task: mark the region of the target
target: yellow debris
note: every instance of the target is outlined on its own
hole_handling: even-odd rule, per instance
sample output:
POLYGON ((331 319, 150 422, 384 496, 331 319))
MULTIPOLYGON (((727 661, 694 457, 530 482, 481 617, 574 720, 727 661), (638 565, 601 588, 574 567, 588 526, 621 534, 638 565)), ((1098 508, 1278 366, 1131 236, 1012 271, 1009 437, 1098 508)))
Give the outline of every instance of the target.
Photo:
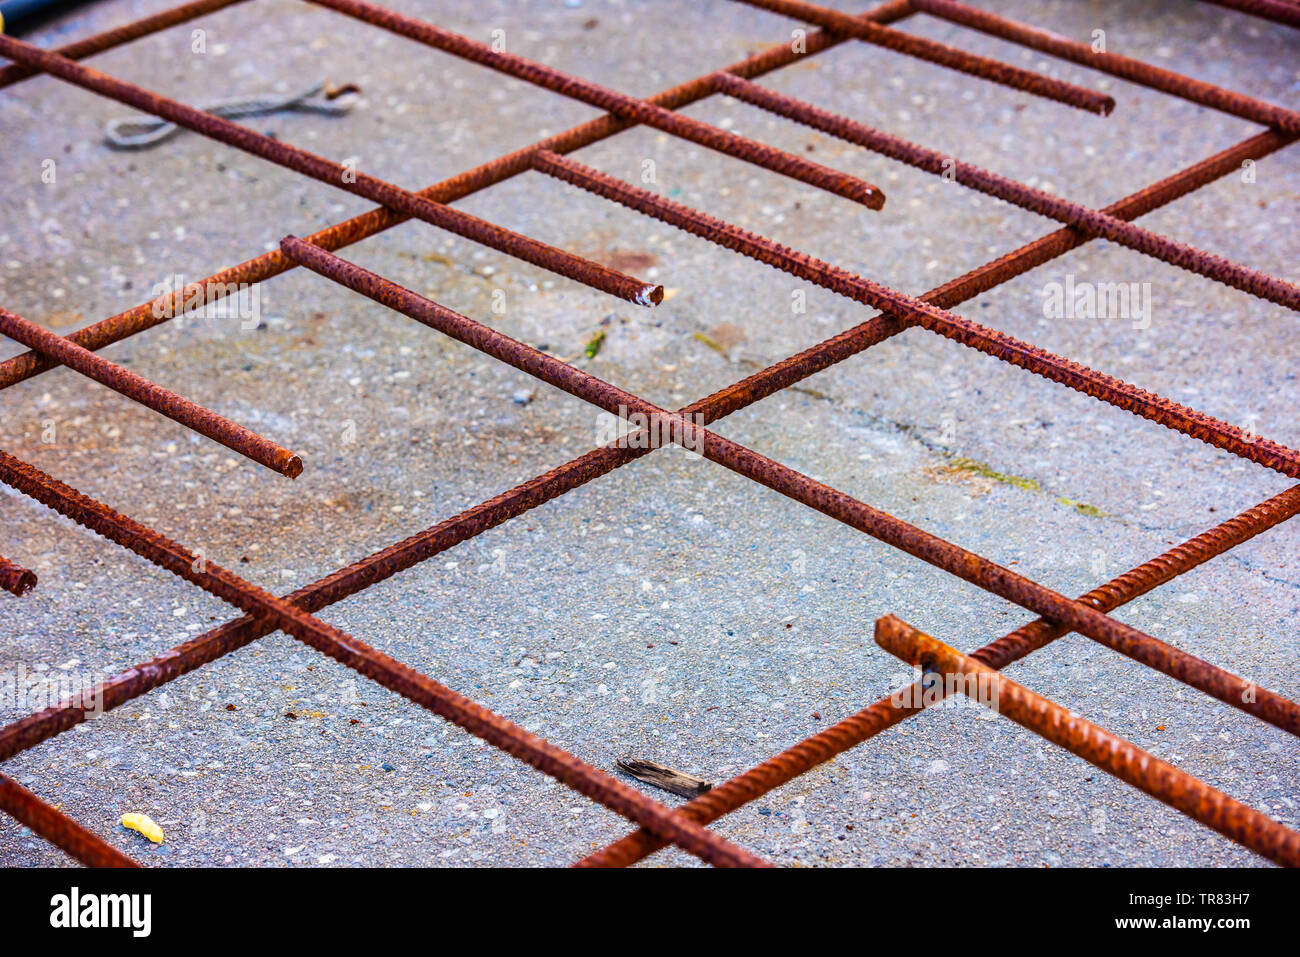
POLYGON ((136 831, 156 844, 161 844, 164 840, 163 830, 147 815, 135 813, 129 813, 122 816, 121 823, 124 827, 136 831))

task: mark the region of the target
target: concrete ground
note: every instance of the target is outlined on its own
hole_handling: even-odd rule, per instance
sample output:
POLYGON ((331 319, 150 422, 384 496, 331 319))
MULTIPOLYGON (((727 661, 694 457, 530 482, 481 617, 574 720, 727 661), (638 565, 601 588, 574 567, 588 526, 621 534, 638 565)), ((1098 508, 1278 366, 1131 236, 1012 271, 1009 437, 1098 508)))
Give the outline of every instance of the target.
MULTIPOLYGON (((910 671, 872 643, 872 622, 891 612, 965 650, 1008 632, 1032 615, 720 468, 673 450, 656 453, 323 612, 321 616, 602 768, 630 753, 721 781, 890 692, 910 671)), ((598 429, 593 408, 301 270, 264 284, 256 329, 234 317, 172 323, 108 348, 105 355, 301 453, 307 471, 292 483, 64 369, 21 384, 0 396, 0 446, 276 592, 285 593, 589 450, 598 429)), ((628 831, 620 818, 279 633, 4 764, 5 772, 148 865, 564 865, 628 831), (151 814, 168 836, 158 848, 117 824, 130 811, 151 814)), ((1057 589, 1077 595, 1288 486, 1286 478, 917 329, 718 423, 719 432, 1057 589)), ((668 286, 672 297, 653 312, 628 305, 416 222, 346 249, 344 256, 661 404, 677 407, 868 317, 862 307, 533 173, 464 200, 466 210, 668 286), (793 291, 807 291, 807 314, 791 314, 793 291), (583 346, 603 329, 604 347, 589 360, 583 346)), ((103 124, 131 110, 44 76, 0 92, 0 305, 64 334, 144 301, 170 275, 195 280, 372 205, 188 133, 133 155, 104 146, 103 124)), ((1262 860, 993 713, 958 706, 925 713, 722 820, 718 832, 782 865, 1257 866, 1262 860)), ((95 57, 94 67, 192 103, 328 79, 362 86, 362 104, 345 118, 290 114, 248 120, 252 127, 416 189, 596 115, 593 110, 296 0, 262 0, 95 57), (206 53, 192 53, 192 28, 205 29, 206 53)), ((1252 135, 1253 125, 918 15, 905 29, 1114 93, 1119 108, 1104 119, 852 42, 764 79, 775 88, 1093 206, 1103 205, 1252 135)), ((960 307, 959 312, 1296 448, 1296 317, 1285 310, 1107 243, 1093 243, 960 307), (1066 279, 1150 283, 1151 321, 1043 319, 1044 288, 1066 279)), ((879 214, 647 129, 634 130, 577 153, 584 162, 631 180, 653 159, 659 192, 916 295, 1051 230, 1054 224, 728 100, 715 97, 685 112, 880 183, 890 200, 879 214)), ((0 553, 36 570, 41 586, 23 601, 0 595, 0 669, 111 675, 236 615, 229 607, 6 489, 0 497, 0 553)), ((486 41, 500 28, 509 50, 644 96, 789 38, 794 22, 737 4, 387 0, 389 5, 486 41)), ((1296 740, 1080 637, 1071 635, 1010 669, 1011 676, 1287 824, 1300 827, 1296 740)), ((1300 645, 1300 537, 1285 525, 1117 612, 1117 618, 1288 695, 1300 645)), ((1300 33, 1203 3, 1009 0, 998 11, 1085 40, 1104 28, 1109 48, 1285 105, 1300 104, 1300 33)), ((1293 148, 1142 219, 1142 225, 1292 281, 1299 256, 1300 153, 1293 148)), ((86 7, 32 37, 53 46, 167 7, 171 0, 115 0, 86 7)), ((7 817, 0 818, 0 864, 48 866, 68 859, 7 817)), ((672 850, 651 863, 692 863, 672 850)), ((9 700, 0 720, 30 710, 9 700)))

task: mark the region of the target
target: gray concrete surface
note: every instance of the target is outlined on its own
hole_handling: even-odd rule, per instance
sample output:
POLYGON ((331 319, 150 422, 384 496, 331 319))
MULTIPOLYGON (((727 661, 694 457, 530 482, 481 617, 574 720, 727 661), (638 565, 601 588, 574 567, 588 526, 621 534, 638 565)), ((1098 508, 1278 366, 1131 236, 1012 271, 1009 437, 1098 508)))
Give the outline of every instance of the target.
MULTIPOLYGON (((322 616, 603 768, 630 753, 722 780, 895 688, 908 671, 872 643, 872 621, 891 611, 959 647, 973 648, 1029 619, 1029 614, 706 462, 662 451, 325 611, 322 616)), ((173 323, 109 348, 104 354, 302 453, 307 471, 291 483, 63 369, 0 396, 0 446, 282 594, 588 450, 597 426, 590 407, 312 276, 295 271, 263 286, 261 325, 173 323)), ((279 633, 10 762, 3 770, 147 864, 266 865, 565 864, 627 832, 619 818, 279 633), (168 834, 160 848, 118 827, 125 811, 149 813, 168 834)), ((718 424, 719 432, 1065 592, 1076 595, 1287 486, 1285 478, 916 329, 718 424)), ((639 310, 415 222, 350 248, 345 256, 662 404, 681 405, 867 317, 863 308, 532 173, 464 201, 464 209, 663 283, 675 293, 659 310, 639 310), (603 327, 607 343, 588 361, 582 346, 603 327), (790 314, 793 290, 807 289, 807 315, 790 314)), ((102 126, 128 109, 46 77, 0 92, 0 304, 63 334, 143 301, 169 275, 195 279, 370 206, 189 133, 137 155, 107 150, 102 126), (41 182, 44 159, 56 160, 56 183, 41 182)), ((926 713, 724 819, 719 832, 783 865, 1258 865, 1260 859, 995 715, 962 706, 926 713)), ((595 115, 594 111, 294 0, 264 0, 203 19, 208 53, 194 55, 186 27, 96 57, 93 66, 192 103, 328 78, 364 88, 363 104, 344 120, 287 114, 250 121, 252 126, 415 189, 595 115)), ((1000 172, 1100 206, 1251 135, 1251 125, 919 16, 906 29, 1114 92, 1119 109, 1103 120, 863 45, 845 45, 763 82, 1000 172)), ((1094 243, 959 308, 959 312, 1291 445, 1298 445, 1295 315, 1109 244, 1094 243), (1044 284, 1078 280, 1151 282, 1152 323, 1043 319, 1044 284)), ((579 152, 581 160, 628 179, 654 159, 660 192, 915 294, 1051 230, 1050 223, 724 99, 711 99, 686 112, 880 182, 890 199, 880 214, 644 129, 579 152)), ((7 490, 0 494, 0 552, 37 570, 41 587, 23 602, 0 595, 0 668, 112 674, 232 617, 232 609, 7 490)), ((508 48, 634 94, 650 94, 788 37, 794 23, 735 3, 390 2, 482 40, 504 28, 508 48)), ((1011 676, 1294 827, 1300 798, 1295 740, 1074 635, 1014 666, 1011 676)), ((1119 618, 1286 694, 1300 647, 1300 540, 1284 526, 1118 612, 1119 618)), ((1300 34, 1203 3, 1012 1, 998 9, 1080 39, 1104 28, 1110 48, 1286 105, 1300 104, 1300 34)), ((1254 184, 1233 175, 1141 221, 1149 227, 1294 281, 1300 152, 1262 160, 1254 184)), ((35 36, 52 45, 164 8, 169 0, 96 3, 35 36)), ((60 864, 62 854, 3 817, 0 865, 60 864)), ((651 863, 691 864, 672 850, 651 863)))

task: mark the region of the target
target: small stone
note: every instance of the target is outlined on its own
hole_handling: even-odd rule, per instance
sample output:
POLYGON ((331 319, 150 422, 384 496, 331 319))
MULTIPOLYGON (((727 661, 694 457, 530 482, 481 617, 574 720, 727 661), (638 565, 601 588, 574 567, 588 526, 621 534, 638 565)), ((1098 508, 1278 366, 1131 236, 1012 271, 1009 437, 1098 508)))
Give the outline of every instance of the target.
POLYGON ((512 398, 515 404, 525 406, 529 404, 533 397, 533 393, 529 390, 522 389, 513 393, 512 398))

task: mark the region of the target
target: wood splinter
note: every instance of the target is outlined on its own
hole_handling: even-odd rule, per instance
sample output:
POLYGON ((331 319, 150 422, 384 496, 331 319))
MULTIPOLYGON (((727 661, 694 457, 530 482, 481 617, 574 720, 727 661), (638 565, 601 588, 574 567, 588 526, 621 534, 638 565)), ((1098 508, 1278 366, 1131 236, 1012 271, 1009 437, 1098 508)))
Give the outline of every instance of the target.
POLYGON ((694 798, 712 789, 713 784, 705 780, 651 761, 624 758, 616 762, 618 768, 625 773, 643 782, 683 797, 694 798))

